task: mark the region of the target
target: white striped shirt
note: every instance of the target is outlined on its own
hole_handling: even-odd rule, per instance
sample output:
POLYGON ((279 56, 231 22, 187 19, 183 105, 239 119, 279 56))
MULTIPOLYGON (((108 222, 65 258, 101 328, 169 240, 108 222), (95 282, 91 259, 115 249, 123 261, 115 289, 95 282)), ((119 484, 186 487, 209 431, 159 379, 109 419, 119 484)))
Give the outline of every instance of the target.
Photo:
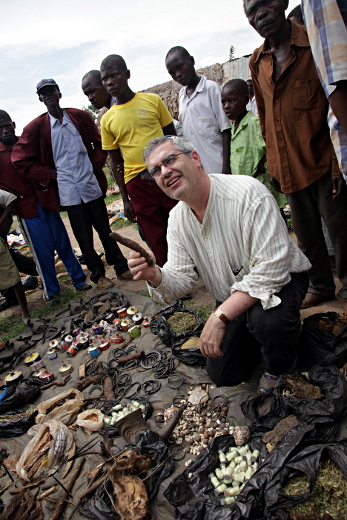
POLYGON ((266 187, 254 178, 241 175, 229 175, 210 174, 211 189, 203 222, 200 224, 188 205, 181 201, 170 212, 167 235, 168 247, 168 260, 162 269, 162 282, 157 289, 148 284, 151 297, 155 300, 164 303, 169 303, 191 292, 200 277, 211 295, 218 301, 223 302, 235 291, 242 291, 260 300, 265 310, 279 305, 281 301, 276 294, 291 281, 290 273, 297 273, 309 270, 312 265, 290 238, 284 221, 280 213, 275 200, 266 187))

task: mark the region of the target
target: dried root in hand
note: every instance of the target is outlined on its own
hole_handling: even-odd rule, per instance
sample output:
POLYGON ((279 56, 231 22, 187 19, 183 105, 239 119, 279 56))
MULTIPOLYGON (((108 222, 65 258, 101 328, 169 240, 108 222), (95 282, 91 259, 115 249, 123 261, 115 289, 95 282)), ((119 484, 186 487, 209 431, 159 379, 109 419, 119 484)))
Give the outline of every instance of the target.
POLYGON ((149 267, 153 265, 153 260, 151 256, 147 253, 147 251, 136 242, 130 239, 126 238, 119 234, 113 231, 110 235, 111 238, 116 241, 129 248, 136 252, 140 253, 140 255, 144 257, 149 267))

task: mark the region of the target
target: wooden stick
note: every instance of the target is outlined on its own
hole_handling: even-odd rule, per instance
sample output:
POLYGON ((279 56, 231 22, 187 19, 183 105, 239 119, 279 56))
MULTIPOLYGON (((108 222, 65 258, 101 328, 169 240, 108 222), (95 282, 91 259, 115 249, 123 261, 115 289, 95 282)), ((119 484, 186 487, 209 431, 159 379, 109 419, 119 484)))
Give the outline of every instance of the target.
POLYGON ((79 367, 79 379, 83 379, 86 375, 86 366, 85 364, 81 364, 79 367))
MULTIPOLYGON (((93 483, 96 477, 97 473, 95 473, 95 475, 91 480, 91 481, 88 485, 85 491, 79 496, 76 504, 70 515, 67 519, 68 520, 72 520, 72 519, 77 511, 81 502, 83 498, 89 494, 89 490, 93 485, 93 483)), ((99 487, 99 483, 97 481, 97 483, 99 487)), ((107 473, 104 474, 107 475, 107 473)))
POLYGON ((58 486, 54 486, 52 487, 37 497, 37 500, 41 500, 48 496, 49 495, 55 492, 55 491, 57 487, 58 486))
POLYGON ((27 485, 20 488, 14 490, 10 490, 9 493, 13 494, 17 494, 23 491, 24 490, 37 486, 43 482, 44 482, 44 479, 42 479, 34 483, 30 484, 27 485))
POLYGON ((139 351, 141 352, 137 352, 130 354, 127 356, 119 358, 118 359, 117 361, 119 365, 124 365, 129 361, 143 358, 145 356, 145 352, 143 351, 139 351))
POLYGON ((127 247, 130 249, 134 250, 136 252, 140 253, 141 256, 144 257, 148 265, 148 266, 152 266, 154 262, 153 261, 152 257, 149 255, 147 251, 136 242, 130 239, 124 237, 118 233, 114 232, 113 231, 110 235, 110 236, 113 240, 118 242, 127 247))
POLYGON ((71 477, 65 486, 68 492, 63 492, 59 498, 59 501, 55 510, 53 514, 49 520, 60 520, 68 497, 69 492, 71 491, 79 475, 85 461, 85 457, 80 457, 75 467, 72 471, 71 477))

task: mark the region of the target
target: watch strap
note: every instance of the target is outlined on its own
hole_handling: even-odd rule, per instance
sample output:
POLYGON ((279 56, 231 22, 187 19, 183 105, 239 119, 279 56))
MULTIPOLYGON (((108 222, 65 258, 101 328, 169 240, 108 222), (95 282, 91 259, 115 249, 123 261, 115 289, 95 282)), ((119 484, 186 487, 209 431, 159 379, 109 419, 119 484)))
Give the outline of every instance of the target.
POLYGON ((215 316, 225 323, 226 325, 230 323, 230 321, 224 314, 221 310, 220 308, 216 308, 213 312, 214 312, 215 316))

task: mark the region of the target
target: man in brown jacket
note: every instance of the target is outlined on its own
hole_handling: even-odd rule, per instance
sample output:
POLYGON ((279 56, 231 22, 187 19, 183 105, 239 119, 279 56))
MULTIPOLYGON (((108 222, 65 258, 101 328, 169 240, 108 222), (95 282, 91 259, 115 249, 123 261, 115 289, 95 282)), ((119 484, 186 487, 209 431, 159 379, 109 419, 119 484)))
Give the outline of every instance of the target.
POLYGON ((310 283, 302 308, 310 307, 334 298, 335 286, 321 224, 321 215, 325 222, 335 250, 337 272, 343 286, 339 293, 343 299, 347 299, 347 207, 347 189, 339 168, 330 137, 327 122, 328 104, 316 71, 305 27, 286 20, 285 11, 288 6, 288 0, 244 0, 244 9, 250 23, 265 40, 263 45, 254 51, 250 61, 250 66, 261 126, 266 145, 269 170, 274 188, 285 193, 291 208, 293 226, 301 249, 311 262, 310 283))

